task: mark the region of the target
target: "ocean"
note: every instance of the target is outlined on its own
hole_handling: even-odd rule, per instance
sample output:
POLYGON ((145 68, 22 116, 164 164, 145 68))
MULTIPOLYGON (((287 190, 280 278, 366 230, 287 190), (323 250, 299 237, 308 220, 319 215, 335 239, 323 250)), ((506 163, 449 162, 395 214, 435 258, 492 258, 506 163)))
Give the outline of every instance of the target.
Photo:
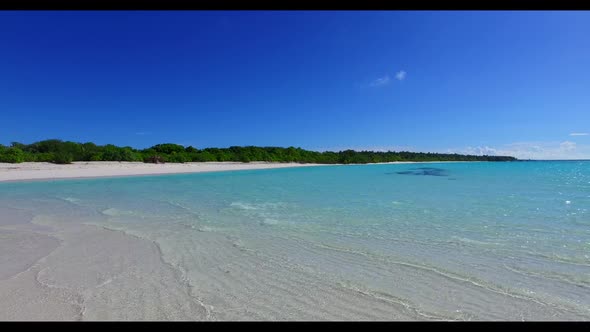
MULTIPOLYGON (((528 162, 479 162, 349 165, 131 177, 57 180, 0 183, 0 209, 27 213, 40 228, 55 225, 84 224, 117 231, 156 243, 162 260, 176 271, 193 296, 206 310, 206 319, 215 320, 590 320, 590 161, 532 161, 528 162)), ((138 291, 130 286, 117 290, 121 298, 138 291)))

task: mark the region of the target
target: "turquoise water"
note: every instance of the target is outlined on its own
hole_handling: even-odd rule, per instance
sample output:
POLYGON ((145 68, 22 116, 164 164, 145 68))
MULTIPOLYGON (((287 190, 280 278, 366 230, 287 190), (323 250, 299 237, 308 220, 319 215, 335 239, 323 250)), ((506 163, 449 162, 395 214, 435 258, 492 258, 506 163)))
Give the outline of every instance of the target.
POLYGON ((60 222, 85 223, 118 230, 153 241, 159 245, 164 260, 181 271, 203 303, 209 304, 214 319, 388 319, 422 320, 433 319, 484 320, 589 320, 590 313, 590 161, 549 161, 545 162, 395 164, 336 166, 96 179, 0 183, 0 207, 23 209, 37 215, 49 216, 60 222))

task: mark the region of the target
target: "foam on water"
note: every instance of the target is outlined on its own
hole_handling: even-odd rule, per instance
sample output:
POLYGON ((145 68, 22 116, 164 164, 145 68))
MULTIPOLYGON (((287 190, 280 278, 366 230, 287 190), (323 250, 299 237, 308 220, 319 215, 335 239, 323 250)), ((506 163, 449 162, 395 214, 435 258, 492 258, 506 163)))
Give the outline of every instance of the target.
MULTIPOLYGON (((0 184, 0 201, 35 214, 43 214, 64 222, 90 224, 138 237, 156 245, 164 262, 176 271, 207 313, 207 319, 233 320, 318 319, 393 320, 577 320, 590 318, 590 228, 590 194, 590 162, 524 162, 520 163, 442 163, 419 167, 404 164, 324 167, 128 178, 0 184)), ((110 285, 107 277, 102 283, 110 285)))

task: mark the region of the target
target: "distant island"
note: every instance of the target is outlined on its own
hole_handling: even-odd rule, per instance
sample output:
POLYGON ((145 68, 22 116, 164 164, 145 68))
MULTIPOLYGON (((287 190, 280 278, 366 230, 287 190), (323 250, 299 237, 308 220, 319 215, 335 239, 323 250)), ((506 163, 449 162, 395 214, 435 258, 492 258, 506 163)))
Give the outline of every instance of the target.
POLYGON ((181 145, 169 143, 155 145, 149 148, 139 150, 128 146, 120 147, 110 144, 100 146, 90 142, 86 143, 80 143, 55 139, 50 139, 28 144, 14 142, 8 147, 0 144, 0 162, 7 163, 38 162, 47 162, 59 164, 67 164, 77 161, 120 161, 161 163, 165 162, 174 163, 197 162, 249 162, 253 161, 331 164, 359 164, 410 161, 516 161, 516 158, 509 156, 500 156, 429 153, 404 151, 396 152, 392 151, 384 152, 346 150, 337 152, 329 151, 321 152, 292 147, 285 148, 281 147, 234 146, 227 148, 212 148, 198 149, 191 146, 185 147, 181 145))

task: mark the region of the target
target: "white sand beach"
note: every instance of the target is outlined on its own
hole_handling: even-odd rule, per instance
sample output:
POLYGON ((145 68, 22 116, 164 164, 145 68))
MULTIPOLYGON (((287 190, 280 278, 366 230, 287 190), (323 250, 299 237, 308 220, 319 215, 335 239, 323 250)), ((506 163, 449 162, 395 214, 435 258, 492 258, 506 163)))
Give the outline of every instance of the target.
POLYGON ((83 178, 104 177, 108 177, 145 175, 210 172, 220 171, 266 169, 276 168, 322 166, 318 164, 283 163, 267 162, 253 162, 249 163, 233 162, 204 162, 178 163, 155 164, 138 162, 119 162, 97 161, 95 162, 75 162, 71 164, 63 165, 41 162, 27 162, 18 164, 0 163, 0 181, 40 180, 45 179, 83 178))
MULTIPOLYGON (((234 162, 199 162, 158 164, 135 162, 89 161, 91 162, 74 162, 70 164, 63 165, 44 162, 26 162, 17 164, 5 163, 0 163, 0 182, 9 181, 42 180, 56 179, 79 178, 112 177, 144 175, 173 174, 243 170, 322 166, 333 166, 342 164, 313 164, 266 162, 252 162, 248 163, 234 162)), ((420 162, 405 161, 397 162, 375 163, 379 164, 402 164, 425 163, 455 163, 455 161, 420 162)), ((469 161, 473 163, 478 161, 469 161)))

